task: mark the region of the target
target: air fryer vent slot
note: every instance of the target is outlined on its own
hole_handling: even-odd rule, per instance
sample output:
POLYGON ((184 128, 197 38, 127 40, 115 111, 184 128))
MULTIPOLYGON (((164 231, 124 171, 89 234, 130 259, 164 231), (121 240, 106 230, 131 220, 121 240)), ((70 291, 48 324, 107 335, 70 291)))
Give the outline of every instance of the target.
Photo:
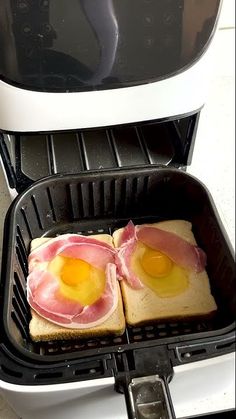
POLYGON ((218 344, 216 345, 216 349, 219 350, 230 349, 235 350, 235 341, 231 341, 229 342, 218 344))
POLYGON ((81 365, 79 368, 77 367, 74 372, 74 375, 88 375, 90 374, 95 376, 96 375, 102 375, 104 372, 103 363, 100 361, 95 361, 97 362, 92 362, 85 364, 81 365))
MULTIPOLYGON (((198 343, 190 341, 185 347, 180 345, 175 348, 174 351, 178 363, 185 363, 192 362, 196 360, 203 359, 207 357, 219 355, 235 351, 235 334, 234 332, 229 335, 218 340, 214 340, 214 338, 212 338, 207 342, 198 343)), ((172 349, 174 345, 170 345, 170 349, 172 349)))
POLYGON ((62 372, 56 372, 54 373, 43 373, 35 374, 35 379, 38 380, 57 379, 62 377, 63 376, 62 372))

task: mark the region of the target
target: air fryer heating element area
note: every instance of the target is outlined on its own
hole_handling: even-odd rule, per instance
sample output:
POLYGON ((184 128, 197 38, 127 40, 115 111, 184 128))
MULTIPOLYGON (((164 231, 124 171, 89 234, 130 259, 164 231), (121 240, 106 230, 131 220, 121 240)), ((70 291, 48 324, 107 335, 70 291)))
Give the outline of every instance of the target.
POLYGON ((179 119, 162 121, 155 121, 133 124, 129 124, 104 128, 87 129, 70 132, 56 133, 34 134, 0 135, 0 151, 8 178, 8 182, 11 188, 15 188, 20 193, 33 182, 43 177, 59 173, 78 173, 82 171, 90 171, 100 169, 110 169, 128 167, 145 167, 149 165, 158 165, 178 167, 185 167, 191 159, 191 152, 193 148, 199 117, 199 112, 179 119))
MULTIPOLYGON (((214 350, 221 345, 230 351, 232 342, 224 341, 223 334, 234 331, 235 303, 234 282, 234 262, 230 246, 212 201, 203 185, 191 176, 180 170, 152 167, 144 169, 128 170, 99 171, 77 175, 58 175, 47 178, 35 183, 17 198, 6 217, 3 249, 2 286, 3 315, 4 322, 1 332, 1 349, 8 357, 7 370, 15 374, 16 365, 10 366, 14 358, 28 366, 27 373, 38 366, 27 379, 24 375, 24 382, 38 382, 67 381, 72 379, 65 370, 65 365, 70 366, 76 362, 73 374, 73 379, 85 379, 85 374, 74 372, 86 369, 86 361, 90 367, 86 379, 93 378, 93 374, 103 371, 103 375, 114 374, 114 368, 124 368, 121 358, 127 357, 130 368, 134 368, 133 350, 172 345, 172 351, 179 350, 175 357, 180 362, 185 362, 184 349, 180 350, 179 345, 188 347, 188 342, 192 342, 187 351, 195 356, 209 356, 207 341, 213 338, 214 350), (105 232, 112 233, 115 229, 125 225, 130 218, 136 223, 152 222, 168 219, 185 219, 192 222, 194 234, 199 245, 206 251, 208 258, 207 268, 211 283, 211 287, 218 306, 217 315, 210 320, 165 322, 138 327, 127 327, 123 337, 103 337, 99 339, 66 341, 53 341, 45 343, 34 343, 30 340, 28 329, 30 317, 30 312, 26 297, 27 258, 31 239, 38 237, 50 237, 69 232, 74 233, 91 234, 105 232), (52 375, 61 369, 60 377, 52 375), (197 353, 193 346, 197 341, 197 353)), ((6 375, 6 363, 0 367, 6 375)), ((21 366, 19 374, 23 375, 21 366)))

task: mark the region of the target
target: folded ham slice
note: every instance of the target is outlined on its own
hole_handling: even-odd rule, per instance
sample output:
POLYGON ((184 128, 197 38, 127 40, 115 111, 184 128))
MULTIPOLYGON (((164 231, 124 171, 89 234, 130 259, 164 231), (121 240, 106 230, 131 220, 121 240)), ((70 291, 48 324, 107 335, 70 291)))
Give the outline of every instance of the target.
POLYGON ((143 284, 139 279, 132 271, 131 266, 130 268, 132 254, 135 250, 138 241, 155 250, 157 250, 165 254, 178 265, 186 269, 192 270, 197 273, 204 270, 206 263, 206 255, 204 251, 197 246, 191 244, 177 235, 151 226, 136 226, 135 227, 131 220, 124 229, 119 240, 119 245, 118 252, 116 256, 116 263, 118 268, 118 272, 120 276, 125 278, 131 287, 135 289, 139 289, 143 288, 143 284))
POLYGON ((83 236, 66 234, 50 240, 32 251, 29 257, 29 275, 27 279, 27 298, 30 305, 38 314, 52 322, 67 328, 76 328, 81 329, 94 327, 106 321, 116 309, 118 302, 116 267, 114 263, 114 258, 115 252, 114 248, 95 239, 83 236), (104 291, 101 297, 94 303, 88 306, 83 306, 77 301, 66 298, 60 291, 59 279, 47 271, 47 264, 43 262, 49 262, 58 255, 66 256, 85 260, 92 265, 105 271, 106 282, 104 291))
POLYGON ((115 254, 115 249, 111 246, 96 239, 76 234, 64 234, 48 241, 41 245, 30 253, 28 260, 29 266, 29 273, 40 262, 46 262, 50 261, 55 257, 60 254, 63 256, 85 260, 88 263, 103 270, 107 264, 112 261, 115 254))
POLYGON ((157 228, 146 226, 137 226, 136 231, 136 238, 143 243, 154 250, 158 250, 167 255, 174 262, 180 266, 198 273, 204 270, 206 263, 206 255, 204 251, 197 246, 191 244, 177 235, 173 233, 162 230, 157 228))
POLYGON ((116 262, 118 273, 121 278, 125 278, 131 287, 135 289, 140 289, 144 287, 142 283, 136 275, 132 271, 130 268, 131 258, 136 248, 137 243, 136 234, 136 229, 134 225, 131 220, 123 230, 118 243, 119 248, 117 250, 116 258, 116 262))
POLYGON ((132 288, 136 289, 140 289, 144 287, 142 283, 139 279, 133 272, 130 268, 131 258, 136 248, 137 242, 136 240, 130 240, 127 244, 120 247, 116 256, 116 263, 118 271, 118 273, 121 278, 125 278, 132 288))

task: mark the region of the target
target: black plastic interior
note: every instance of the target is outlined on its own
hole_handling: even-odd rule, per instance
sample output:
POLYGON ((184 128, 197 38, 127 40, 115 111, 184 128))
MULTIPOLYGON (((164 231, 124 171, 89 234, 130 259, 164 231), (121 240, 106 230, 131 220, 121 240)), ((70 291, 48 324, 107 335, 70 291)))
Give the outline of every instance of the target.
POLYGON ((182 117, 169 120, 157 120, 102 128, 78 130, 73 132, 47 133, 0 134, 0 152, 8 179, 9 186, 21 192, 35 181, 43 177, 59 173, 69 173, 74 174, 83 171, 89 171, 101 169, 108 169, 134 167, 145 167, 149 165, 159 165, 175 167, 185 167, 191 163, 192 154, 199 118, 199 112, 182 117))
POLYGON ((204 186, 194 178, 182 171, 166 168, 150 167, 145 169, 130 169, 99 171, 77 175, 53 176, 35 183, 17 198, 6 217, 3 251, 2 281, 1 296, 3 303, 2 315, 4 320, 2 333, 17 353, 21 353, 28 361, 52 362, 78 358, 95 355, 130 350, 136 347, 191 341, 202 339, 207 341, 209 337, 222 335, 233 330, 236 306, 234 264, 233 253, 211 198, 204 186), (152 324, 138 328, 127 328, 125 334, 118 338, 105 338, 82 341, 63 341, 34 344, 29 337, 28 328, 30 317, 30 311, 25 295, 27 271, 27 259, 30 242, 33 238, 44 236, 52 237, 56 235, 69 232, 87 234, 104 231, 111 232, 115 229, 126 224, 130 218, 136 223, 172 219, 185 219, 192 222, 194 234, 199 245, 206 251, 208 258, 207 270, 210 278, 212 292, 218 305, 218 312, 212 320, 203 319, 192 322, 179 322, 152 324))

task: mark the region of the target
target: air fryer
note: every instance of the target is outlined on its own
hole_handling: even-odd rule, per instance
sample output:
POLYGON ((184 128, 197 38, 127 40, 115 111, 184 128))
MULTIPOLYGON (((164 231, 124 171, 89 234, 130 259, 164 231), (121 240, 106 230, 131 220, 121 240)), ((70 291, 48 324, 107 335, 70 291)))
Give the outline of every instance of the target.
POLYGON ((114 377, 116 391, 124 394, 129 418, 160 417, 175 417, 168 385, 172 378, 174 367, 212 358, 233 352, 235 341, 235 281, 233 252, 210 193, 202 183, 185 172, 191 163, 199 118, 204 101, 202 95, 205 80, 204 65, 215 30, 220 8, 220 1, 193 2, 189 0, 167 1, 137 0, 72 0, 69 5, 66 1, 7 0, 0 7, 0 44, 4 45, 0 50, 0 92, 3 98, 0 108, 0 153, 9 190, 16 198, 10 207, 5 220, 0 294, 2 323, 0 327, 0 379, 11 386, 31 386, 67 384, 114 377), (30 309, 26 298, 27 259, 31 240, 37 237, 51 237, 68 232, 88 235, 101 232, 111 233, 132 219, 135 223, 154 222, 176 218, 190 220, 198 244, 206 251, 208 259, 207 269, 213 294, 218 306, 217 314, 210 319, 153 323, 138 327, 127 327, 123 336, 91 339, 42 342, 36 343, 31 340, 29 334, 30 309), (201 80, 201 89, 196 89, 197 81, 201 80))

